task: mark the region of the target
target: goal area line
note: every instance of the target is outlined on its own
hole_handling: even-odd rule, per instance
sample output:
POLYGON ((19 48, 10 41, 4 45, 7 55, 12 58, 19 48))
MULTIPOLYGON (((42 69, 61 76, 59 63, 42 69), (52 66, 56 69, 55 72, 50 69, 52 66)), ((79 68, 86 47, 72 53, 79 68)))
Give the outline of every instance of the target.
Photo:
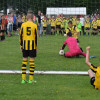
MULTIPOLYGON (((35 71, 34 74, 43 75, 88 75, 88 72, 86 71, 35 71)), ((20 70, 0 70, 0 74, 22 74, 22 71, 20 70)), ((29 71, 27 69, 26 73, 29 74, 29 71)))

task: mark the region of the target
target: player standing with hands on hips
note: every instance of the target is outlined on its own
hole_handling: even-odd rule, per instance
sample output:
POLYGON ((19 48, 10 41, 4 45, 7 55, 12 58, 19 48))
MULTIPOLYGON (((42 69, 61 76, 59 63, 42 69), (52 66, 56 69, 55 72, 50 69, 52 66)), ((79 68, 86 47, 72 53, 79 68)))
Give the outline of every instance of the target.
POLYGON ((22 69, 22 82, 21 82, 22 84, 26 83, 26 68, 28 60, 28 57, 30 57, 30 62, 29 60, 30 68, 29 79, 28 83, 32 83, 33 81, 33 77, 35 68, 34 61, 36 56, 36 52, 38 47, 38 34, 37 25, 33 23, 33 15, 32 11, 28 11, 27 15, 28 21, 22 24, 20 32, 20 36, 19 40, 20 44, 20 48, 22 52, 23 56, 22 69))

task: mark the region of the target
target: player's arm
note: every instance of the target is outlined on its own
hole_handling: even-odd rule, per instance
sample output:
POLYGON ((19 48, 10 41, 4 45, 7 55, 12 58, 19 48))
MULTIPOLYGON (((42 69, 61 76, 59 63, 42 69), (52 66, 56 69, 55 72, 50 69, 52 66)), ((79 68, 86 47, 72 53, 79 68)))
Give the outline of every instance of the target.
POLYGON ((64 50, 65 46, 66 48, 67 41, 66 39, 63 45, 63 46, 59 49, 64 50))
POLYGON ((21 52, 22 51, 23 39, 23 26, 21 26, 19 38, 20 48, 21 52))
POLYGON ((90 50, 90 46, 89 45, 86 49, 87 53, 86 51, 86 63, 90 68, 91 64, 91 62, 90 64, 89 59, 90 55, 89 57, 90 50))
POLYGON ((36 24, 35 33, 35 40, 36 50, 38 47, 38 31, 37 26, 36 24))

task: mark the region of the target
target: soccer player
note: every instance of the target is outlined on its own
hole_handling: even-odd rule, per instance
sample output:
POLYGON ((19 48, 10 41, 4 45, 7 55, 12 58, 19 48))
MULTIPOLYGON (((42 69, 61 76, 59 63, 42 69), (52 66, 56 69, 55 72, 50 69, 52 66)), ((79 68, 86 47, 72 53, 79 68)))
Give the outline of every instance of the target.
POLYGON ((71 19, 73 26, 76 26, 77 24, 77 16, 73 16, 73 18, 71 19))
POLYGON ((77 27, 75 26, 73 26, 72 21, 69 21, 68 23, 68 27, 66 31, 66 35, 69 31, 70 32, 72 33, 72 38, 73 36, 76 40, 77 39, 78 44, 79 43, 78 36, 80 33, 77 27))
POLYGON ((60 25, 61 29, 61 31, 60 29, 62 36, 65 32, 66 34, 65 29, 65 21, 62 17, 61 19, 61 27, 60 25))
POLYGON ((4 15, 2 15, 1 22, 1 32, 0 37, 1 35, 1 41, 5 40, 5 34, 4 33, 6 29, 6 26, 7 22, 5 18, 4 19, 4 15))
POLYGON ((56 19, 56 29, 57 33, 59 33, 60 35, 61 31, 60 32, 61 28, 60 27, 61 23, 61 19, 59 14, 56 19))
POLYGON ((66 31, 68 27, 69 17, 66 17, 66 19, 64 23, 65 23, 65 31, 66 31))
POLYGON ((91 85, 93 85, 95 89, 99 89, 100 91, 100 66, 97 67, 90 63, 89 60, 90 47, 87 47, 86 50, 87 50, 86 57, 86 63, 90 68, 88 71, 89 76, 91 79, 90 78, 91 85))
POLYGON ((66 45, 68 45, 69 51, 70 52, 67 52, 63 55, 68 58, 69 58, 77 56, 82 55, 85 57, 86 57, 86 53, 83 53, 78 44, 76 39, 72 37, 72 33, 70 32, 67 33, 68 39, 65 40, 64 44, 61 48, 62 51, 64 49, 66 45))
POLYGON ((97 26, 97 21, 95 17, 94 20, 92 22, 92 33, 93 35, 97 35, 98 31, 97 26))
POLYGON ((98 17, 97 19, 97 24, 98 32, 100 32, 100 19, 98 17))
POLYGON ((90 27, 91 25, 89 19, 90 18, 87 18, 84 25, 85 29, 85 34, 84 34, 85 36, 87 31, 88 33, 88 37, 89 35, 90 27))
POLYGON ((43 34, 47 35, 46 34, 47 26, 47 21, 45 16, 43 21, 42 19, 43 27, 43 34))
POLYGON ((81 36, 81 32, 82 30, 81 31, 82 27, 82 22, 81 24, 80 19, 78 19, 77 23, 77 27, 80 33, 81 36))
POLYGON ((30 62, 29 60, 30 68, 29 79, 28 83, 32 83, 33 82, 33 78, 35 67, 34 61, 36 56, 36 52, 38 47, 38 36, 37 25, 33 23, 33 13, 31 12, 27 14, 28 21, 22 24, 20 32, 20 36, 19 40, 20 44, 20 48, 23 54, 22 70, 22 83, 25 83, 26 81, 26 68, 28 60, 28 57, 30 57, 30 62))
POLYGON ((56 24, 54 16, 52 16, 52 18, 50 22, 51 26, 51 34, 55 34, 55 28, 56 24))

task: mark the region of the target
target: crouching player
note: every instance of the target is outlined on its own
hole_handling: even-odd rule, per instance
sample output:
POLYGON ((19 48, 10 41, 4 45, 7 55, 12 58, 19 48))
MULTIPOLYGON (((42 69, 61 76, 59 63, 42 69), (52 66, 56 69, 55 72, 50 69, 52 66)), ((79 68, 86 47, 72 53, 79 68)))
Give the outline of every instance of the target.
POLYGON ((80 55, 84 55, 82 56, 86 57, 86 53, 83 53, 79 46, 77 42, 77 39, 76 39, 72 37, 72 33, 70 31, 68 34, 67 32, 68 39, 65 40, 64 44, 61 48, 62 51, 64 49, 66 45, 68 45, 69 51, 70 52, 66 52, 64 55, 64 56, 69 58, 74 57, 80 55))
POLYGON ((89 77, 91 78, 90 83, 91 81, 91 85, 92 85, 96 88, 94 89, 99 89, 100 91, 100 66, 98 67, 95 66, 89 62, 89 57, 90 47, 87 47, 86 50, 87 50, 86 57, 86 63, 90 68, 88 71, 89 77))
POLYGON ((36 55, 36 53, 38 45, 38 36, 37 25, 33 23, 32 17, 33 19, 33 14, 32 12, 28 12, 27 16, 28 20, 28 21, 22 24, 20 32, 20 38, 19 40, 20 44, 20 48, 23 54, 22 70, 22 83, 25 83, 26 81, 26 66, 28 61, 28 57, 30 57, 30 62, 29 60, 30 68, 29 79, 28 83, 32 83, 33 82, 33 78, 35 67, 34 62, 36 55))

